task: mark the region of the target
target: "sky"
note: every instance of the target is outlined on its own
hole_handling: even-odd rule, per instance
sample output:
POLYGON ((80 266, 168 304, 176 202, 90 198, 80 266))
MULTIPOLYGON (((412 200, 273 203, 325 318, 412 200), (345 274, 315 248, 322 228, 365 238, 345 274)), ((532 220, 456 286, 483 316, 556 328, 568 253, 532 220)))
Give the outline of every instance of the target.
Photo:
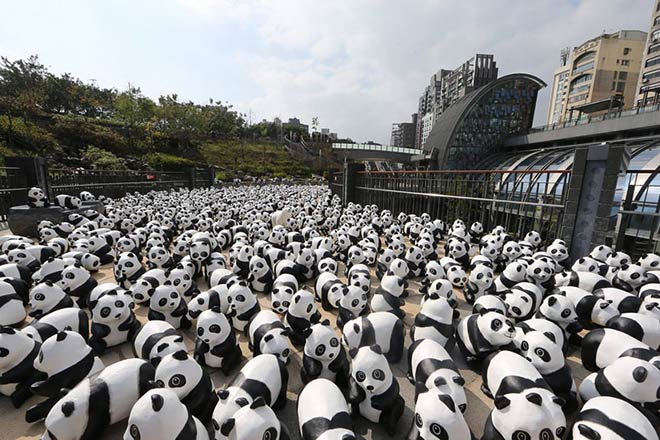
MULTIPOLYGON (((315 115, 321 126, 357 141, 389 142, 391 123, 408 121, 417 108, 418 99, 434 71, 455 68, 476 53, 494 53, 501 75, 517 72, 533 73, 550 85, 562 47, 575 46, 604 32, 630 29, 649 30, 654 0, 215 0, 0 0, 3 19, 0 28, 0 54, 16 60, 34 54, 55 73, 68 72, 85 81, 95 80, 100 86, 125 89, 129 83, 139 86, 146 95, 155 98, 162 94, 177 93, 181 98, 201 103, 211 99, 231 103, 237 111, 251 115, 252 122, 279 117, 284 120, 296 116, 308 124, 315 115)), ((534 125, 545 124, 550 91, 546 87, 540 94, 534 125)))

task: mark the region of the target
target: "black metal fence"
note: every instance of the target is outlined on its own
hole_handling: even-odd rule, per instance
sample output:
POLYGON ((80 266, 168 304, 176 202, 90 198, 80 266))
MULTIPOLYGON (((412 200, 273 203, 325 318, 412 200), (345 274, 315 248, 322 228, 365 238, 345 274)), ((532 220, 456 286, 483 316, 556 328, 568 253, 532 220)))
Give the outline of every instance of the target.
POLYGON ((330 189, 333 195, 337 195, 343 198, 343 189, 344 185, 343 178, 343 172, 339 171, 330 171, 328 177, 328 181, 330 189))
POLYGON ((0 226, 4 225, 7 219, 7 215, 9 207, 25 203, 27 188, 27 178, 20 168, 14 167, 0 167, 0 226))

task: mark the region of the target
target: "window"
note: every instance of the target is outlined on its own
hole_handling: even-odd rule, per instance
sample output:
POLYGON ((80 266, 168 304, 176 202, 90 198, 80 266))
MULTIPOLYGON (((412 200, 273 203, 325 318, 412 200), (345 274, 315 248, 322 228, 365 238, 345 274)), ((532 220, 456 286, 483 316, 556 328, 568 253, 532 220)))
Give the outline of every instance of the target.
POLYGON ((657 45, 649 47, 648 53, 649 55, 660 51, 660 45, 657 45))
MULTIPOLYGON (((626 81, 628 77, 628 72, 627 72, 621 71, 623 72, 618 72, 618 79, 621 81, 626 81)), ((615 79, 616 77, 616 72, 615 74, 615 79)))
POLYGON ((591 62, 577 66, 574 67, 572 72, 574 75, 586 71, 593 69, 593 68, 595 64, 592 60, 591 62))
POLYGON ((658 71, 644 75, 643 80, 644 83, 650 82, 658 79, 659 77, 660 79, 660 71, 658 71))
POLYGON ((617 85, 616 92, 619 93, 623 93, 625 90, 625 82, 619 82, 617 85))
POLYGON ((623 53, 624 56, 630 54, 630 52, 633 50, 630 48, 624 48, 623 53))
POLYGON ((646 67, 652 67, 660 64, 660 57, 656 57, 658 58, 651 59, 646 61, 645 66, 646 67))
POLYGON ((659 16, 654 19, 653 27, 654 26, 655 26, 659 24, 660 24, 660 16, 659 16))
POLYGON ((621 65, 624 66, 629 66, 630 64, 630 60, 621 60, 621 65))

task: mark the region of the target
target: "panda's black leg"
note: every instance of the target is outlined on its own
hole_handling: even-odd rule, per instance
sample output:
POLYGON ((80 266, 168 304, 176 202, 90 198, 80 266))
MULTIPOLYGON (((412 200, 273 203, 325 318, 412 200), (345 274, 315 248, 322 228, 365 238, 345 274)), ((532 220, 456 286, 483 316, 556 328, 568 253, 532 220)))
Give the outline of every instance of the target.
POLYGON ((13 405, 16 408, 18 408, 24 404, 26 400, 30 398, 32 395, 30 388, 25 384, 19 384, 14 392, 10 397, 13 405))
POLYGON ((47 416, 52 407, 56 404, 59 398, 59 395, 55 397, 52 397, 29 408, 28 409, 25 414, 25 420, 29 423, 33 423, 43 419, 47 416))
POLYGON ((392 436, 396 433, 398 425, 399 420, 403 412, 405 404, 404 400, 401 396, 397 396, 397 397, 389 408, 382 412, 380 418, 379 422, 384 426, 388 434, 392 436))
POLYGON ((569 336, 569 343, 572 345, 579 347, 581 347, 583 338, 579 335, 575 333, 574 333, 569 336))

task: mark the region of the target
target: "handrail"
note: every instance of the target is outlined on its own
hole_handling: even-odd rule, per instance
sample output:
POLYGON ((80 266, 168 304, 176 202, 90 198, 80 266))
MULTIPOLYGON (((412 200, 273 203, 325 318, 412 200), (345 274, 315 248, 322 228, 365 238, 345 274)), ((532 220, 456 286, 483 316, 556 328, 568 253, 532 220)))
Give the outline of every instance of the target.
POLYGON ((518 171, 504 170, 422 170, 420 171, 360 171, 355 174, 373 175, 394 174, 401 175, 410 174, 408 175, 425 174, 567 174, 571 173, 571 170, 522 170, 518 171))

